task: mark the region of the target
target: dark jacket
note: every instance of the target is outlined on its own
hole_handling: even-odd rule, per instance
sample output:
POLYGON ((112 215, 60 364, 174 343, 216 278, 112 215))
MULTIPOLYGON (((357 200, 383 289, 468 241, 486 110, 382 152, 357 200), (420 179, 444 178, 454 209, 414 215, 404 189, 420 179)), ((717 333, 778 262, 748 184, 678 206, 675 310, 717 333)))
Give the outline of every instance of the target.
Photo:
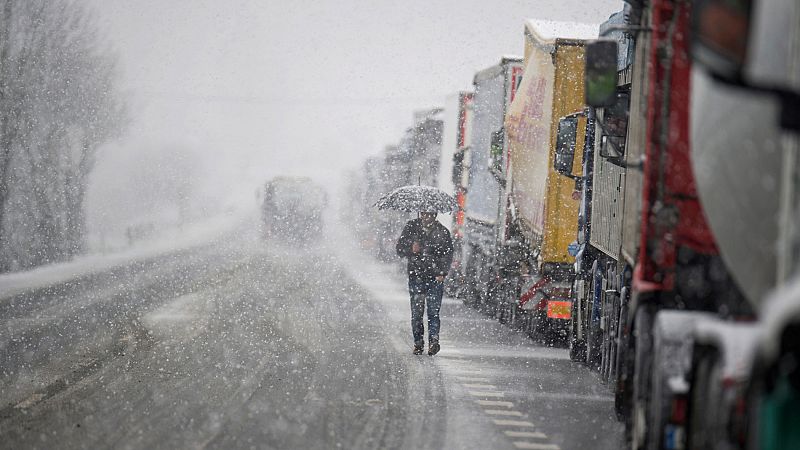
POLYGON ((422 220, 418 218, 407 222, 396 245, 396 251, 400 257, 408 258, 408 277, 425 281, 432 281, 437 276, 447 274, 451 266, 453 254, 453 245, 449 230, 436 220, 426 229, 422 224, 422 220), (416 254, 412 253, 412 245, 415 241, 420 243, 421 251, 416 254))

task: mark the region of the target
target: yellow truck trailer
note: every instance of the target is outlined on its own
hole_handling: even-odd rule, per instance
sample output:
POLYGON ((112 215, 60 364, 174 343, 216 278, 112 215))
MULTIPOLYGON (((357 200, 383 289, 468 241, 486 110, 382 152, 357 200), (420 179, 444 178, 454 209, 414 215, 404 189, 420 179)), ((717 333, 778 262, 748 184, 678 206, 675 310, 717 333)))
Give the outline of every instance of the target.
MULTIPOLYGON (((510 107, 505 119, 510 151, 510 198, 508 215, 515 226, 507 228, 519 236, 506 238, 520 240, 529 248, 533 263, 530 275, 523 284, 519 306, 529 312, 530 325, 534 330, 555 329, 565 332, 571 313, 569 296, 574 258, 568 251, 569 244, 575 240, 580 196, 576 194, 575 181, 556 173, 553 168, 559 120, 563 116, 582 111, 584 107, 584 49, 585 39, 597 38, 597 27, 575 24, 559 24, 530 21, 525 25, 525 50, 523 78, 516 97, 510 107)), ((583 144, 581 136, 575 144, 573 173, 580 173, 583 144)), ((578 113, 577 127, 585 126, 585 119, 578 113)))

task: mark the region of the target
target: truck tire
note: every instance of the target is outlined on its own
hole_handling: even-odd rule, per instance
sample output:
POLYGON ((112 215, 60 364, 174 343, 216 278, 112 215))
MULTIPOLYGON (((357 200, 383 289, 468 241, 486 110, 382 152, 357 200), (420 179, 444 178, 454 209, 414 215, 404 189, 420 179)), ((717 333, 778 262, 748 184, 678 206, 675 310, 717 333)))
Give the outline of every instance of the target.
POLYGON ((626 319, 627 311, 625 307, 628 291, 627 285, 620 288, 620 293, 616 307, 613 326, 613 339, 611 347, 610 368, 610 374, 609 381, 611 385, 616 385, 619 376, 620 358, 619 356, 622 343, 622 339, 624 324, 626 319))
MULTIPOLYGON (((620 335, 619 351, 617 361, 617 369, 618 377, 614 392, 614 404, 616 416, 618 421, 626 423, 626 431, 630 428, 627 424, 631 415, 631 395, 633 391, 632 385, 633 377, 633 361, 631 356, 635 351, 632 336, 632 331, 622 327, 620 335)), ((627 307, 624 308, 623 324, 627 323, 627 307)), ((630 442, 630 438, 626 441, 630 442)))
POLYGON ((607 283, 606 290, 612 290, 616 293, 604 293, 602 337, 603 335, 601 370, 601 377, 604 382, 609 382, 611 377, 613 348, 615 344, 616 336, 616 329, 615 324, 618 313, 619 297, 619 280, 613 268, 609 268, 607 272, 607 283))
POLYGON ((689 414, 687 426, 687 449, 703 449, 713 447, 712 436, 709 432, 711 427, 708 421, 708 413, 712 408, 709 396, 709 378, 712 371, 713 359, 707 350, 696 347, 693 351, 694 356, 689 401, 689 414))
POLYGON ((568 339, 569 347, 569 356, 572 361, 585 361, 586 349, 585 341, 577 339, 576 334, 574 322, 570 327, 568 339))
POLYGON ((586 355, 586 344, 585 339, 578 338, 578 327, 582 327, 585 314, 584 304, 585 300, 580 294, 577 288, 577 278, 573 285, 574 299, 575 303, 573 306, 568 335, 569 355, 571 360, 576 362, 581 361, 585 361, 586 355))
POLYGON ((650 405, 649 401, 651 386, 652 356, 653 339, 652 332, 655 313, 654 308, 643 305, 638 308, 634 321, 634 346, 633 375, 630 420, 626 427, 626 435, 630 436, 631 448, 635 450, 648 449, 649 439, 648 420, 650 405))
POLYGON ((593 370, 598 370, 601 358, 601 349, 602 339, 599 321, 594 321, 594 315, 602 315, 602 301, 603 277, 597 267, 597 260, 592 265, 592 279, 590 287, 590 294, 587 300, 588 312, 586 334, 586 365, 593 370), (600 300, 597 302, 598 295, 600 300))

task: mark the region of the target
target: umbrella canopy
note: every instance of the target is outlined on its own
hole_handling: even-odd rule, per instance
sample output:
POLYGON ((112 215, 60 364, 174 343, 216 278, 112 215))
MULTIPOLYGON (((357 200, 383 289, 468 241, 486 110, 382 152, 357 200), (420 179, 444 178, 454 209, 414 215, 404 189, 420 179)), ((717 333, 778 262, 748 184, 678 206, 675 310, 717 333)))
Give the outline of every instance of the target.
POLYGON ((387 209, 411 212, 429 212, 448 213, 458 209, 458 205, 455 199, 451 196, 438 188, 427 186, 410 185, 398 188, 383 196, 375 205, 379 209, 383 210, 387 209))

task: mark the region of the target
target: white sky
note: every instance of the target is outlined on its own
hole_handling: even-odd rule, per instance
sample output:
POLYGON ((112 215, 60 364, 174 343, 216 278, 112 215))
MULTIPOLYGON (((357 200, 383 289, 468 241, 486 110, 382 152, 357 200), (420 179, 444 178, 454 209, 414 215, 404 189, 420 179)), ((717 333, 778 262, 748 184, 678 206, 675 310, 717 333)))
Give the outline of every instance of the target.
MULTIPOLYGON (((133 123, 125 140, 105 150, 97 167, 96 184, 125 183, 124 171, 151 155, 180 148, 202 160, 204 190, 251 194, 257 184, 278 173, 307 174, 320 179, 338 178, 343 169, 357 166, 366 156, 379 153, 386 144, 395 143, 411 123, 413 110, 443 104, 445 95, 470 87, 473 73, 497 62, 502 54, 522 54, 525 19, 598 23, 622 8, 621 0, 541 0, 490 2, 483 0, 331 1, 281 0, 85 0, 93 6, 110 42, 120 55, 123 87, 131 99, 133 123)), ((89 196, 109 214, 117 201, 107 198, 114 189, 106 189, 89 196)))

